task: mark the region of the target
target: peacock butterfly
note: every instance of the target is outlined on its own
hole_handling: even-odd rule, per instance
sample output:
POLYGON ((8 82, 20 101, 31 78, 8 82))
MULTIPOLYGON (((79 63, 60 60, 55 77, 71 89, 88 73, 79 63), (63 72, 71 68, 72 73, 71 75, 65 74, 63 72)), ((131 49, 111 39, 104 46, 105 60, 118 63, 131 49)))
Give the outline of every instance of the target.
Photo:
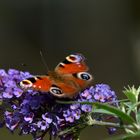
POLYGON ((75 97, 78 93, 80 91, 90 85, 93 78, 91 74, 87 72, 89 69, 85 62, 85 59, 83 55, 81 54, 72 54, 68 56, 67 56, 64 61, 58 64, 54 70, 55 71, 49 71, 47 75, 37 76, 31 77, 21 81, 20 84, 20 86, 24 89, 31 89, 49 93, 53 94, 54 96, 62 98, 63 97, 71 98, 75 97))

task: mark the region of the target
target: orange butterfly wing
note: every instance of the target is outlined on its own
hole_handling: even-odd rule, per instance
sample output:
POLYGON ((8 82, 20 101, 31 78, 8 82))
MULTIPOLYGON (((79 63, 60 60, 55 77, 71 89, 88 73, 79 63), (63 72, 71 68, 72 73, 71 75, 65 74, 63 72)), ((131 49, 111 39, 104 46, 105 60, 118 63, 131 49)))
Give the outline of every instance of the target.
MULTIPOLYGON (((75 55, 70 55, 66 57, 66 58, 63 62, 59 63, 57 67, 56 66, 55 71, 59 74, 65 76, 63 77, 67 77, 67 81, 68 80, 74 83, 74 85, 77 85, 73 87, 75 87, 75 91, 72 92, 78 92, 78 91, 83 89, 88 86, 91 82, 92 80, 92 76, 88 73, 86 73, 89 69, 85 62, 85 59, 83 55, 79 54, 73 54, 75 55), (79 77, 80 73, 84 73, 88 75, 90 79, 88 80, 83 79, 79 77)), ((63 90, 65 86, 64 84, 63 88, 63 90)))
POLYGON ((30 88, 41 91, 48 92, 49 92, 58 97, 67 97, 71 98, 77 94, 78 92, 86 87, 90 84, 92 80, 92 76, 87 72, 88 70, 88 68, 84 61, 86 59, 80 54, 73 54, 68 56, 67 56, 65 60, 62 62, 58 64, 54 71, 50 72, 49 72, 47 76, 38 76, 29 78, 24 80, 20 82, 21 87, 25 88, 26 89, 30 88))
POLYGON ((87 66, 84 61, 85 59, 83 55, 79 54, 74 54, 76 55, 70 55, 66 57, 66 59, 62 62, 58 64, 58 65, 55 69, 56 72, 60 74, 71 74, 80 72, 84 71, 88 71, 89 68, 87 66))
POLYGON ((52 86, 52 82, 49 77, 50 76, 38 76, 34 77, 31 77, 24 80, 20 82, 20 86, 24 89, 28 89, 31 88, 37 90, 45 91, 49 91, 50 87, 52 86))

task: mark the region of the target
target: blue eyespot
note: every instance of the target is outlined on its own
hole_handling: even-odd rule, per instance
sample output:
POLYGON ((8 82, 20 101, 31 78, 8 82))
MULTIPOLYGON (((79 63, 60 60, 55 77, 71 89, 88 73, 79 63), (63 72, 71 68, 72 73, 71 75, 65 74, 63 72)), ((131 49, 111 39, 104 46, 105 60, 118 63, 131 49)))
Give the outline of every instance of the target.
POLYGON ((79 72, 78 74, 77 72, 77 77, 80 79, 84 80, 89 81, 93 79, 91 74, 90 74, 86 72, 79 72))
POLYGON ((62 94, 62 90, 58 87, 56 87, 52 86, 49 91, 51 91, 49 92, 55 95, 59 95, 62 94))
POLYGON ((67 55, 66 60, 72 63, 76 63, 80 62, 84 59, 82 55, 78 54, 72 54, 68 56, 67 55))

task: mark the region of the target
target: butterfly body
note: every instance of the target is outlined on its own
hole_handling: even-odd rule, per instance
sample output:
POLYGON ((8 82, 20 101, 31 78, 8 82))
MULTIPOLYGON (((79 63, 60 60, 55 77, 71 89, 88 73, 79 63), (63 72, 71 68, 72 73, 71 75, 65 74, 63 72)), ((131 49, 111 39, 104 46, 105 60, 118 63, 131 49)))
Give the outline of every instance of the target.
POLYGON ((54 70, 55 71, 50 71, 49 70, 48 75, 42 76, 37 76, 28 78, 20 82, 20 86, 25 89, 29 89, 29 88, 40 91, 47 92, 48 92, 58 97, 65 97, 72 98, 77 95, 79 91, 80 91, 86 87, 90 84, 93 78, 92 78, 91 74, 88 73, 88 68, 84 61, 84 57, 80 54, 74 54, 67 56, 64 61, 58 64, 54 70))

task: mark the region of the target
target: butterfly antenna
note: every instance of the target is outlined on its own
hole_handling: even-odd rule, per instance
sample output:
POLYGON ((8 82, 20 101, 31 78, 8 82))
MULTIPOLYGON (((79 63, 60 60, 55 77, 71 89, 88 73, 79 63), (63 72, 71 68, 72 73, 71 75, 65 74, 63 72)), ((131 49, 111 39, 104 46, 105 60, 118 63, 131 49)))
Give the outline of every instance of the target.
POLYGON ((48 66, 44 58, 42 51, 40 49, 40 52, 41 60, 44 66, 48 73, 49 70, 48 66))

